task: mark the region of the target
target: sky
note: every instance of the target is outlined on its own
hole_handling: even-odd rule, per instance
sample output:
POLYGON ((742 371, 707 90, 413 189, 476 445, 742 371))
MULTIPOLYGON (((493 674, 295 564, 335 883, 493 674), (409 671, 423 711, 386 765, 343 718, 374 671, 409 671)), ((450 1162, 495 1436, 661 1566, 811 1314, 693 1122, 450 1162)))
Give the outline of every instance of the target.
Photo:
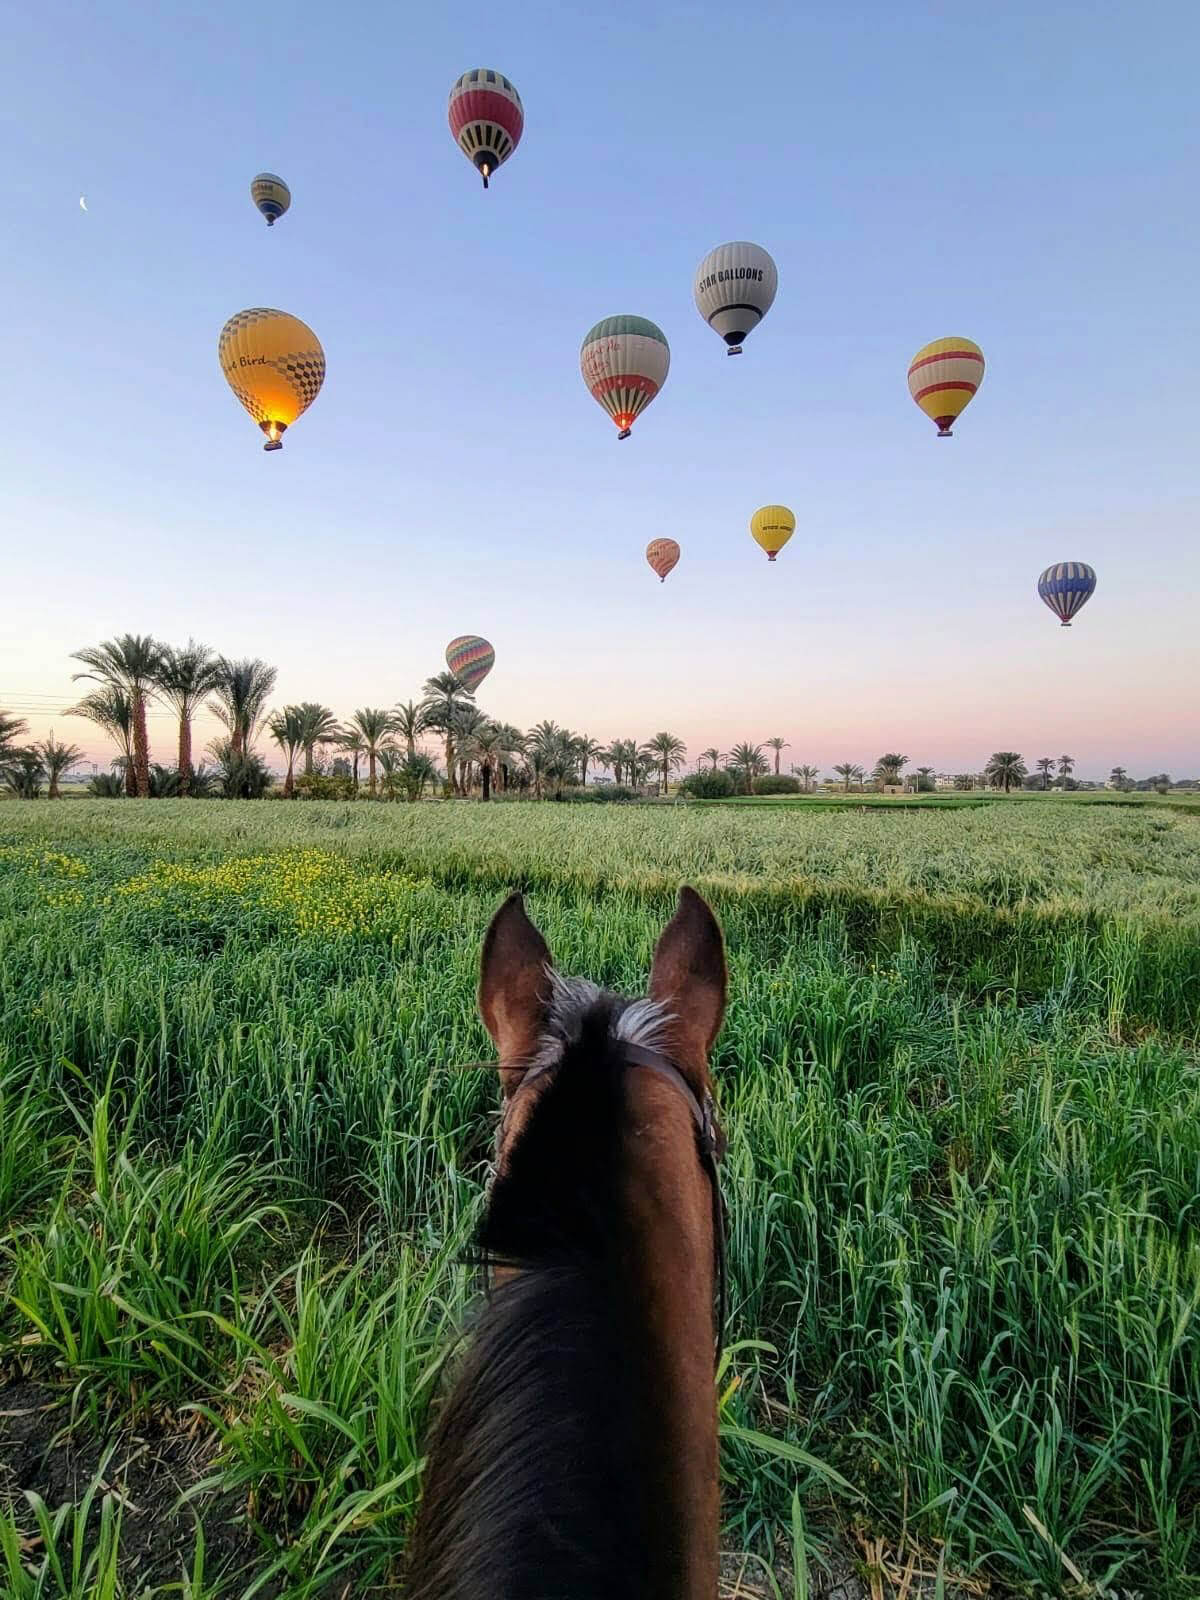
MULTIPOLYGON (((1200 432, 1197 400, 1200 102, 1194 90, 1200 11, 1192 1, 982 5, 865 0, 853 5, 518 4, 492 9, 374 4, 49 4, 9 9, 0 27, 5 367, 0 403, 0 704, 108 759, 89 724, 70 719, 72 650, 127 630, 276 663, 278 701, 320 699, 339 713, 416 697, 453 634, 481 632, 497 649, 479 704, 520 727, 547 717, 603 740, 676 731, 691 751, 784 736, 787 760, 824 767, 896 749, 940 770, 979 769, 993 749, 1075 755, 1082 775, 1200 772, 1200 432), (253 304, 283 307, 316 329, 328 357, 325 390, 273 455, 225 385, 215 351, 225 318, 253 304), (670 376, 626 442, 587 392, 578 370, 579 341, 597 319, 622 312, 652 317, 671 342, 670 376), (694 267, 715 244, 756 240, 779 264, 779 296, 741 358, 730 361, 691 303, 694 267), (512 78, 526 107, 524 141, 485 192, 446 128, 446 96, 460 72, 483 64, 512 78), (918 346, 946 334, 974 338, 988 359, 981 389, 947 442, 908 398, 905 370, 918 346), (1036 598, 1038 572, 1068 558, 1097 568, 1097 594, 1068 632, 1036 598), (772 566, 747 533, 751 512, 774 501, 795 509, 796 535, 772 566), (248 181, 262 169, 286 177, 292 211, 269 231, 250 204, 248 181), (665 534, 682 544, 682 562, 662 586, 643 562, 646 541, 665 534)), ((171 720, 151 719, 153 755, 170 760, 171 720)))

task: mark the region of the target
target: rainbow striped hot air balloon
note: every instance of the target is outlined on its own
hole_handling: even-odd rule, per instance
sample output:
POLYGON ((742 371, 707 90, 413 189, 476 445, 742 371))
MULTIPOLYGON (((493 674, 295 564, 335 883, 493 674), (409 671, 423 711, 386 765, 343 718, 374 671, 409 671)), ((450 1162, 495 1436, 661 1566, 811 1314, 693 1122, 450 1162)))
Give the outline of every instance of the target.
POLYGON ((680 545, 672 538, 656 538, 647 545, 645 554, 647 562, 663 583, 680 559, 680 545))
POLYGON ((908 371, 908 384, 913 400, 937 425, 939 437, 952 437, 951 426, 973 397, 982 381, 985 365, 982 350, 968 338, 951 337, 933 341, 918 351, 911 361, 908 371))
POLYGON ((598 322, 587 334, 581 347, 580 366, 584 381, 596 401, 609 413, 619 430, 618 439, 628 438, 634 421, 656 396, 666 380, 670 363, 670 350, 665 336, 659 327, 647 319, 635 316, 613 316, 598 322))
POLYGON ((1038 579, 1038 593, 1046 605, 1058 616, 1063 627, 1070 627, 1072 619, 1091 597, 1095 590, 1097 581, 1095 570, 1085 563, 1069 561, 1056 563, 1045 570, 1038 579))
POLYGON ((494 648, 484 637, 472 635, 454 637, 446 647, 445 656, 448 670, 473 694, 492 669, 495 659, 494 648))

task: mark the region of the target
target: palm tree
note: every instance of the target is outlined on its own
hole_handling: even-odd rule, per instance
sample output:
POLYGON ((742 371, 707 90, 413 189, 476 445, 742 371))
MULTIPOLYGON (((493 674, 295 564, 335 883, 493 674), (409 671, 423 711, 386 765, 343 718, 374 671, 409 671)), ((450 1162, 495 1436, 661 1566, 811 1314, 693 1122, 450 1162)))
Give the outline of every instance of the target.
POLYGON ((11 749, 5 759, 3 775, 10 789, 19 798, 32 800, 40 797, 41 783, 45 776, 45 769, 39 749, 34 747, 11 749))
POLYGON ((366 751, 366 743, 360 730, 354 727, 350 727, 342 732, 338 740, 338 747, 350 754, 352 765, 352 781, 353 789, 357 793, 359 781, 359 766, 361 757, 366 751))
POLYGON ((0 763, 12 756, 16 751, 15 740, 27 732, 27 724, 23 719, 12 714, 0 711, 0 763))
POLYGON ((314 771, 314 754, 316 745, 337 742, 342 731, 331 709, 317 702, 303 702, 296 708, 301 715, 302 733, 302 746, 305 758, 304 776, 312 776, 314 771))
POLYGON ((408 761, 413 760, 416 754, 416 740, 425 729, 425 718, 423 708, 410 701, 396 706, 394 713, 394 729, 405 742, 408 761))
POLYGON ((390 741, 380 746, 378 754, 381 774, 380 791, 386 799, 394 801, 402 781, 402 775, 408 759, 400 746, 390 741))
POLYGON ((482 785, 482 799, 485 803, 490 799, 493 777, 504 751, 504 739, 502 730, 497 724, 485 721, 472 734, 467 745, 472 760, 480 765, 482 785))
POLYGON ((218 660, 213 688, 215 699, 209 702, 208 708, 227 729, 232 755, 239 756, 248 754, 266 710, 267 702, 275 686, 277 669, 256 658, 248 658, 235 662, 221 656, 218 660))
POLYGON ((496 725, 499 733, 501 746, 499 760, 499 769, 502 789, 507 790, 509 786, 511 769, 517 762, 517 758, 524 752, 525 738, 519 729, 510 724, 501 723, 496 725))
POLYGON ((604 746, 598 741, 586 735, 581 735, 576 743, 581 766, 581 784, 586 787, 589 767, 589 763, 602 761, 605 753, 604 746))
POLYGON ((217 686, 218 660, 207 647, 190 639, 183 648, 164 646, 158 672, 157 682, 160 693, 174 708, 179 720, 178 750, 179 796, 188 796, 192 775, 191 745, 192 739, 192 720, 204 696, 217 686))
POLYGON ((149 796, 149 749, 146 716, 146 701, 156 695, 164 648, 150 636, 126 634, 96 646, 73 652, 73 658, 82 662, 87 670, 73 675, 75 679, 89 679, 125 689, 131 700, 133 728, 133 768, 136 794, 141 799, 149 796))
POLYGON ((474 696, 453 673, 446 671, 427 679, 424 687, 425 695, 421 708, 425 728, 441 731, 445 738, 446 776, 452 788, 456 788, 454 753, 456 727, 455 718, 457 708, 466 703, 473 703, 474 696))
POLYGON ((110 685, 92 692, 66 711, 66 715, 82 717, 96 724, 120 746, 121 752, 113 764, 120 766, 127 795, 134 795, 133 758, 133 724, 132 703, 127 691, 118 685, 110 685))
POLYGON ((434 764, 424 752, 416 752, 413 757, 406 759, 400 773, 400 779, 410 802, 415 802, 419 800, 427 784, 435 782, 437 776, 434 764))
POLYGON ((1058 768, 1059 776, 1065 790, 1067 782, 1070 778, 1076 764, 1075 757, 1068 755, 1061 755, 1058 759, 1058 768))
POLYGON ((820 768, 810 765, 799 765, 792 768, 793 773, 800 778, 805 792, 811 792, 812 781, 818 777, 820 768))
POLYGON ((46 742, 32 747, 41 762, 49 781, 48 797, 53 800, 60 798, 59 779, 64 776, 83 759, 83 750, 72 744, 64 745, 56 742, 52 730, 46 742))
POLYGON ((669 732, 664 731, 654 735, 643 747, 646 753, 654 757, 656 766, 661 770, 662 792, 664 796, 668 792, 670 771, 682 767, 686 754, 686 746, 681 739, 669 732))
POLYGON ((780 771, 781 752, 785 748, 790 748, 788 742, 778 736, 766 739, 766 745, 774 751, 774 775, 779 777, 780 771))
POLYGON ((606 749, 602 751, 599 758, 613 773, 615 783, 620 786, 624 773, 624 757, 622 740, 613 740, 606 749))
POLYGON ((900 783, 902 769, 910 760, 909 756, 896 753, 888 753, 878 758, 872 776, 884 784, 895 785, 900 783))
POLYGON ((359 731, 362 737, 368 761, 369 794, 373 799, 376 794, 376 764, 380 747, 393 729, 392 712, 382 708, 363 708, 356 711, 350 720, 349 728, 359 731))
MULTIPOLYGON (((245 749, 235 750, 232 738, 211 740, 207 748, 217 764, 211 781, 219 786, 222 796, 227 799, 260 799, 271 784, 271 775, 265 763, 257 753, 245 749)), ((199 781, 200 774, 194 775, 199 781)))
POLYGON ((271 738, 280 748, 286 758, 287 767, 283 791, 284 798, 291 798, 294 794, 294 768, 297 755, 303 746, 307 726, 303 706, 289 705, 273 712, 266 723, 271 738))
POLYGON ((1019 753, 1008 751, 999 751, 992 754, 984 773, 997 788, 1002 786, 1006 795, 1014 783, 1019 785, 1027 775, 1027 770, 1023 759, 1019 753))
POLYGON ((744 780, 746 793, 751 794, 754 777, 761 775, 768 770, 768 764, 765 760, 761 746, 747 742, 743 742, 735 745, 730 753, 729 762, 730 769, 744 780))
POLYGON ((1121 766, 1115 766, 1110 773, 1110 782, 1115 789, 1122 790, 1125 788, 1127 781, 1127 770, 1121 766))
POLYGON ((710 747, 700 753, 699 762, 707 759, 710 761, 712 771, 715 772, 719 763, 723 758, 723 753, 714 747, 710 747))
POLYGON ((1055 763, 1054 758, 1043 757, 1037 760, 1036 765, 1042 776, 1042 787, 1043 791, 1047 790, 1049 786, 1049 776, 1054 767, 1055 763))
POLYGON ((850 793, 851 781, 861 779, 863 769, 855 763, 846 762, 834 766, 833 771, 844 778, 844 784, 845 792, 850 793))

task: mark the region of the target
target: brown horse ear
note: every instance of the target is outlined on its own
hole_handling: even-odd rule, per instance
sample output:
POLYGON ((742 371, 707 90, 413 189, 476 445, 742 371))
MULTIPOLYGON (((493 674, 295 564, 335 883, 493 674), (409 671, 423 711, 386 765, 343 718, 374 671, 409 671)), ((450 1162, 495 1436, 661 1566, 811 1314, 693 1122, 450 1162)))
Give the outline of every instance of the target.
POLYGON ((649 991, 651 998, 667 1007, 674 1016, 673 1031, 693 1059, 703 1063, 720 1030, 725 1010, 727 975, 723 938, 720 927, 707 902, 686 885, 679 892, 676 912, 659 939, 653 959, 649 991))
POLYGON ((493 918, 483 943, 478 1001, 482 1019, 499 1052, 502 1066, 520 1066, 530 1059, 545 1028, 551 956, 545 940, 525 912, 522 896, 516 893, 504 902, 493 918))

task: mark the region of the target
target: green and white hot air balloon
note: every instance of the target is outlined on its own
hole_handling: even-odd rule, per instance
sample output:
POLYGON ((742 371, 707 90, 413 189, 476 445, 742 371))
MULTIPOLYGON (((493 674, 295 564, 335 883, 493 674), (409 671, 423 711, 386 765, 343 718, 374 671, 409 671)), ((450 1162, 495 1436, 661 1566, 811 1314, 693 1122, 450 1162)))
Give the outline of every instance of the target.
POLYGON ((591 394, 612 418, 618 429, 618 439, 628 438, 634 421, 658 394, 667 377, 670 363, 670 351, 665 335, 657 325, 642 317, 625 315, 605 318, 596 324, 584 338, 580 355, 581 374, 591 394))

